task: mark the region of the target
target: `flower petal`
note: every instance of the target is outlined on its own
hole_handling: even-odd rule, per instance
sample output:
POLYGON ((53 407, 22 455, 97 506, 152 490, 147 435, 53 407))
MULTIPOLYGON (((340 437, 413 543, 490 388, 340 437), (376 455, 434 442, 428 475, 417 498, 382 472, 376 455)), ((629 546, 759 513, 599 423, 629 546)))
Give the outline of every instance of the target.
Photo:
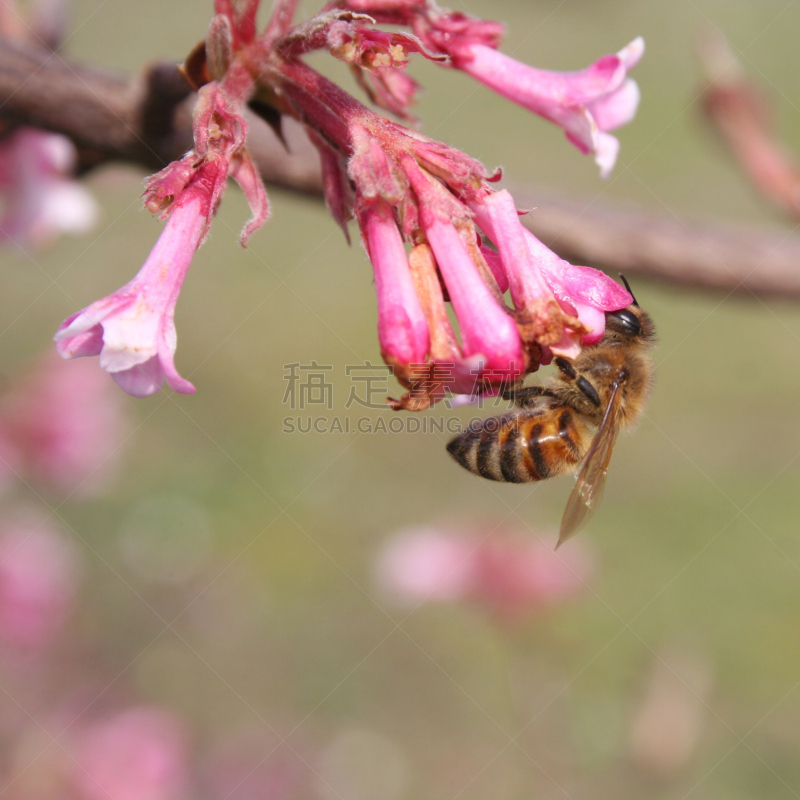
POLYGON ((405 248, 390 207, 385 202, 377 202, 361 212, 359 216, 367 250, 374 268, 379 317, 379 339, 383 353, 404 364, 424 363, 430 342, 427 322, 413 283, 405 248))
POLYGON ((57 342, 62 342, 73 336, 85 333, 102 323, 107 316, 121 311, 133 302, 134 297, 124 294, 120 291, 114 294, 100 299, 81 311, 74 314, 62 322, 53 338, 57 342))
POLYGON ((630 70, 638 64, 645 52, 645 42, 643 37, 639 36, 633 40, 621 50, 617 54, 627 70, 630 70))
POLYGON ((591 329, 591 333, 585 334, 582 338, 582 343, 585 345, 595 344, 601 340, 603 336, 605 328, 605 312, 591 305, 573 301, 571 302, 575 309, 575 314, 582 323, 591 329))
POLYGON ((469 58, 458 56, 455 61, 458 67, 503 96, 544 116, 548 116, 551 107, 580 105, 617 89, 625 79, 626 69, 618 55, 610 55, 603 57, 586 69, 573 72, 561 72, 534 68, 481 44, 475 44, 467 48, 469 58))
POLYGON ((600 168, 600 173, 602 178, 608 178, 616 162, 620 147, 619 140, 611 134, 599 132, 596 137, 595 156, 595 162, 600 168))
POLYGON ((638 109, 641 95, 638 85, 635 80, 628 78, 620 88, 608 95, 586 105, 601 131, 610 131, 627 124, 633 120, 638 109))
POLYGON ((528 245, 535 257, 545 279, 556 297, 575 305, 583 303, 604 311, 614 311, 632 305, 633 296, 622 286, 599 270, 589 267, 573 265, 559 257, 526 229, 525 233, 528 245))
POLYGON ((45 228, 47 237, 56 232, 75 234, 84 234, 96 225, 99 214, 97 205, 92 195, 80 184, 74 181, 60 178, 48 181, 42 192, 40 216, 40 225, 45 228))
POLYGON ((177 346, 177 333, 172 316, 163 323, 158 345, 158 358, 167 384, 173 391, 183 394, 192 394, 196 392, 195 386, 179 374, 174 364, 174 356, 177 346))
POLYGON ((159 391, 163 382, 164 374, 157 356, 154 356, 148 360, 129 369, 110 373, 112 378, 123 391, 132 396, 142 398, 153 395, 159 391))
POLYGON ((498 304, 481 278, 454 225, 434 219, 426 227, 426 233, 448 290, 460 326, 463 349, 466 356, 481 354, 486 358, 486 369, 506 371, 521 375, 524 371, 525 359, 523 354, 521 340, 515 323, 507 311, 498 304))
POLYGON ((103 344, 103 330, 102 326, 98 324, 84 333, 78 334, 57 342, 56 348, 59 354, 63 358, 68 359, 99 355, 102 350, 103 344))

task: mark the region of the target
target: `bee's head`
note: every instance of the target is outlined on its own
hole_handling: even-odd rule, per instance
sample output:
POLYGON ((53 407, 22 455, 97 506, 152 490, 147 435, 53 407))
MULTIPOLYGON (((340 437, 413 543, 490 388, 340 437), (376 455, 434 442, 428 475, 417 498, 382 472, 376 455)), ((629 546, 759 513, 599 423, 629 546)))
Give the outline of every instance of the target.
POLYGON ((639 307, 626 279, 621 276, 624 283, 634 300, 633 304, 625 308, 611 312, 606 312, 606 326, 605 339, 620 342, 626 342, 637 341, 643 343, 655 341, 655 327, 649 315, 639 307))
POLYGON ((646 340, 652 338, 653 330, 653 324, 649 317, 642 309, 635 305, 631 305, 626 308, 611 312, 606 312, 606 327, 605 338, 617 341, 646 340))

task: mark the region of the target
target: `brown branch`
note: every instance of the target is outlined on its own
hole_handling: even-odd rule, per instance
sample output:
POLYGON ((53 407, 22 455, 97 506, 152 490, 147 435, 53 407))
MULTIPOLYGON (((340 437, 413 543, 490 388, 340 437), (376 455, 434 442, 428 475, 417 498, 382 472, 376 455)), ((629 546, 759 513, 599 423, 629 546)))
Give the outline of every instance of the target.
POLYGON ((586 203, 533 192, 529 189, 514 193, 521 206, 538 207, 523 219, 530 229, 556 252, 567 260, 629 275, 642 275, 690 287, 768 297, 800 298, 800 237, 780 228, 768 229, 721 222, 714 223, 664 216, 618 206, 605 205, 596 208, 586 203))
MULTIPOLYGON (((532 230, 558 253, 573 262, 655 278, 692 287, 800 299, 800 237, 776 230, 743 230, 741 225, 699 223, 618 207, 599 207, 550 195, 529 188, 515 193, 520 205, 538 206, 525 220, 532 230)), ((84 170, 109 161, 133 163, 151 171, 157 169, 184 153, 191 144, 190 93, 173 65, 157 65, 132 78, 108 73, 47 52, 0 41, 0 120, 50 129, 68 136, 78 145, 84 170)), ((266 123, 253 116, 249 146, 266 182, 317 197, 321 192, 318 157, 300 128, 289 120, 285 128, 288 153, 266 123)))
MULTIPOLYGON (((0 117, 12 123, 31 125, 61 133, 73 140, 79 149, 82 168, 87 169, 108 161, 119 161, 137 164, 153 172, 182 155, 191 147, 191 127, 189 89, 173 64, 158 64, 133 77, 122 76, 79 63, 52 52, 0 39, 0 117)), ((254 116, 250 119, 252 131, 251 150, 266 181, 298 191, 319 194, 321 186, 316 153, 297 125, 287 124, 287 137, 292 151, 288 153, 264 123, 254 116)))

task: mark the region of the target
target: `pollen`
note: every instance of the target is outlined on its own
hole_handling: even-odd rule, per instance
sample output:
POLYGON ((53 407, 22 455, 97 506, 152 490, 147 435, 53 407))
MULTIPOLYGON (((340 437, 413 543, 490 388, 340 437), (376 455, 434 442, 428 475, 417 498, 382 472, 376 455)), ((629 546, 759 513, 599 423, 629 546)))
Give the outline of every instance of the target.
POLYGON ((408 60, 408 55, 403 46, 399 44, 390 46, 389 50, 392 60, 395 65, 400 65, 405 64, 408 60))
POLYGON ((374 53, 370 59, 371 63, 370 65, 375 68, 384 68, 392 66, 392 57, 387 53, 374 53))

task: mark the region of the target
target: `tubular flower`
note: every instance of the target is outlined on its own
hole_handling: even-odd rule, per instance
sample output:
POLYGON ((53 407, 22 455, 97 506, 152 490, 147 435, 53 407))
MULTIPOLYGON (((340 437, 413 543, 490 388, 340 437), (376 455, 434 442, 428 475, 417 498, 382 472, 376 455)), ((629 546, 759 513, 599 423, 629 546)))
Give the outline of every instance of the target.
POLYGON ((642 54, 641 40, 579 73, 567 75, 533 70, 496 53, 504 30, 500 24, 441 9, 431 0, 332 0, 315 17, 295 24, 296 0, 278 0, 262 33, 255 24, 260 0, 217 0, 206 38, 188 57, 182 72, 199 95, 194 112, 194 149, 148 180, 144 204, 167 221, 167 227, 141 272, 127 286, 64 322, 56 337, 63 356, 95 355, 126 391, 141 396, 156 392, 164 378, 175 391, 190 392, 195 389, 175 371, 174 305, 193 254, 202 242, 231 177, 241 185, 253 214, 242 233, 242 243, 268 218, 267 196, 247 148, 246 109, 256 113, 280 135, 282 117, 289 116, 303 124, 320 155, 324 194, 331 214, 343 230, 355 218, 374 273, 378 310, 378 336, 382 355, 408 393, 389 404, 396 409, 421 410, 451 393, 497 394, 505 384, 518 382, 554 353, 575 357, 583 344, 602 337, 605 311, 628 306, 632 297, 601 273, 565 263, 526 232, 510 194, 491 187, 501 177, 461 151, 409 129, 368 108, 304 62, 307 54, 323 50, 347 64, 373 104, 408 120, 417 85, 404 70, 415 53, 441 66, 460 68, 563 126, 576 145, 597 155, 606 170, 613 163, 607 131, 632 118, 638 93, 626 74, 642 54))
POLYGON ((385 201, 379 200, 363 210, 360 215, 365 247, 373 263, 378 304, 378 333, 383 357, 388 363, 401 364, 419 363, 424 361, 429 348, 429 338, 427 322, 415 290, 404 245, 391 209, 385 201))
POLYGON ((453 64, 499 94, 558 125, 565 131, 567 137, 581 152, 593 154, 603 177, 607 177, 613 168, 619 151, 619 141, 608 132, 629 123, 635 117, 640 97, 638 86, 627 74, 639 61, 644 52, 644 41, 640 36, 616 54, 603 57, 586 69, 575 72, 559 72, 537 69, 517 61, 484 44, 458 44, 451 49, 453 64))
POLYGON ((54 337, 63 358, 99 355, 101 367, 111 374, 116 383, 126 392, 136 397, 145 397, 157 392, 165 379, 171 388, 180 393, 194 393, 195 387, 179 375, 174 365, 174 355, 177 343, 174 314, 179 292, 195 251, 203 237, 207 221, 199 198, 175 209, 155 247, 137 276, 122 288, 65 320, 54 337))
MULTIPOLYGON (((268 217, 267 197, 261 180, 244 145, 247 132, 247 125, 239 113, 242 76, 233 74, 233 88, 213 82, 202 87, 194 115, 195 149, 148 180, 144 205, 169 221, 139 273, 127 285, 63 321, 54 338, 63 358, 99 355, 100 365, 128 395, 146 397, 159 391, 164 381, 177 393, 195 393, 195 387, 179 375, 173 362, 178 340, 173 317, 179 294, 194 254, 204 240, 223 194, 228 175, 237 180, 249 202, 254 216, 241 232, 242 244, 268 217)), ((219 61, 225 62, 225 48, 232 40, 228 24, 219 24, 216 17, 209 38, 219 61)))
POLYGON ((458 198, 473 195, 477 203, 478 191, 489 176, 478 162, 437 142, 409 134, 397 126, 371 127, 355 121, 349 128, 353 152, 347 171, 355 188, 356 204, 371 209, 358 214, 367 251, 374 265, 379 301, 379 336, 387 362, 411 393, 393 405, 416 410, 440 398, 444 389, 469 391, 495 382, 514 381, 528 372, 539 353, 525 344, 517 320, 505 304, 496 283, 477 246, 478 237, 469 207, 458 198), (440 278, 445 287, 459 323, 461 343, 457 343, 443 308, 440 278), (415 254, 415 266, 412 270, 402 240, 427 248, 415 254), (393 302, 394 325, 388 313, 390 296, 393 302), (386 346, 394 338, 394 351, 386 346), (414 330, 413 347, 409 335, 414 330), (376 234, 380 224, 381 240, 376 234))

